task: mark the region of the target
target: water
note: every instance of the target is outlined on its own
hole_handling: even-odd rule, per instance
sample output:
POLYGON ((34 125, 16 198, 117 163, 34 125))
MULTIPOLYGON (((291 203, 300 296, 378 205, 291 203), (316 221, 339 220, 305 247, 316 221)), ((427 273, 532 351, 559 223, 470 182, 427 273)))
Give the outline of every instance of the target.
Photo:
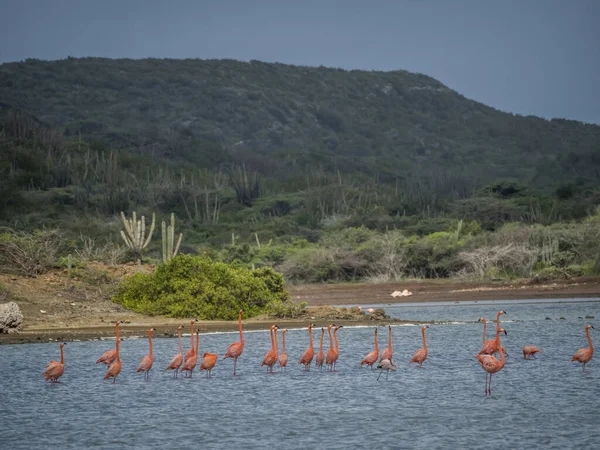
MULTIPOLYGON (((385 308, 392 315, 406 319, 456 322, 432 325, 427 331, 429 355, 423 369, 408 366, 408 360, 422 344, 418 326, 394 326, 394 358, 400 369, 377 381, 378 371, 357 367, 360 361, 372 348, 373 327, 343 328, 340 332, 340 358, 337 373, 302 371, 295 363, 307 345, 307 330, 291 330, 285 335, 290 359, 288 372, 268 376, 258 367, 270 344, 267 331, 245 333, 246 345, 238 364, 239 377, 232 377, 232 360, 219 361, 210 380, 195 375, 192 379, 173 379, 171 374, 156 370, 165 367, 176 352, 176 339, 155 339, 155 366, 149 383, 143 382, 143 375, 134 372, 139 361, 147 352, 147 339, 128 339, 122 343, 123 370, 115 385, 102 380, 105 368, 93 363, 113 342, 69 342, 65 348, 66 369, 60 385, 45 384, 40 376, 46 361, 60 357, 57 343, 0 346, 0 390, 0 448, 125 448, 129 449, 206 447, 211 448, 387 448, 545 448, 600 447, 598 428, 600 421, 600 365, 593 359, 584 374, 579 364, 568 362, 577 349, 588 346, 583 327, 587 322, 596 326, 591 338, 600 344, 598 319, 579 319, 588 315, 599 317, 600 302, 517 304, 513 302, 443 306, 397 306, 385 308), (481 346, 481 325, 474 323, 481 316, 492 319, 500 308, 508 312, 501 318, 509 334, 501 340, 510 355, 505 368, 493 378, 491 399, 484 396, 484 374, 474 356, 481 346), (539 346, 544 353, 536 360, 524 361, 519 350, 526 344, 539 346)), ((235 333, 201 334, 200 351, 211 351, 223 355, 228 345, 238 338, 235 333)), ((381 347, 386 346, 387 331, 383 326, 379 333, 381 347)), ((184 349, 189 347, 189 337, 184 340, 184 349)), ((320 333, 315 329, 316 346, 320 333)))

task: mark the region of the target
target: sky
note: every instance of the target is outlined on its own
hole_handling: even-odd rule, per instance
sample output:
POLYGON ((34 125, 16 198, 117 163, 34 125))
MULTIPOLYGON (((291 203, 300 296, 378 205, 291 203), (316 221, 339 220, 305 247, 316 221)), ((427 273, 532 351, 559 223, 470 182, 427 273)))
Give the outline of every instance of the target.
POLYGON ((319 0, 119 0, 0 0, 0 63, 34 58, 51 60, 87 56, 118 58, 185 58, 255 60, 302 65, 371 70, 406 70, 429 75, 465 96, 504 111, 548 118, 565 118, 600 124, 600 0, 319 0))

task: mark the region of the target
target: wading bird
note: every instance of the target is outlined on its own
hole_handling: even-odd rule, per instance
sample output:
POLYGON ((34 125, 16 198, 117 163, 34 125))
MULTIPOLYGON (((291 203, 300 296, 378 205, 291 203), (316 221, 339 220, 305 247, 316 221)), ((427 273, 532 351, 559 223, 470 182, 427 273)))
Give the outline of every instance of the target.
POLYGON ((392 341, 392 329, 391 325, 388 325, 388 347, 384 349, 381 353, 380 362, 384 360, 384 359, 388 359, 391 361, 393 356, 392 341))
POLYGON ((113 377, 113 384, 115 384, 117 376, 121 373, 121 363, 119 351, 120 347, 120 339, 118 333, 118 325, 116 331, 116 357, 114 361, 108 368, 106 373, 104 377, 105 380, 113 377))
POLYGON ((187 372, 185 377, 192 377, 193 371, 197 364, 199 347, 199 329, 196 332, 196 337, 195 348, 194 352, 191 356, 187 357, 181 369, 181 372, 187 372))
POLYGON ((234 366, 233 375, 236 376, 236 366, 238 357, 242 354, 244 347, 244 340, 242 330, 242 316, 243 310, 241 309, 238 316, 238 324, 240 337, 240 341, 232 343, 229 347, 223 359, 230 358, 234 358, 234 366))
POLYGON ((395 371, 397 370, 397 366, 393 364, 393 362, 389 359, 383 359, 383 360, 379 362, 377 368, 380 369, 380 373, 377 379, 378 381, 384 369, 385 371, 386 369, 386 381, 388 378, 389 372, 390 370, 395 371))
POLYGON ((179 352, 172 359, 168 366, 162 371, 165 372, 168 370, 174 370, 174 377, 178 377, 178 371, 181 366, 183 362, 182 345, 181 340, 181 336, 182 326, 178 326, 178 346, 179 352))
POLYGON ((304 370, 309 371, 314 355, 314 351, 312 331, 314 324, 309 324, 308 328, 309 340, 309 347, 305 351, 297 364, 304 364, 304 370))
POLYGON ((198 319, 193 319, 191 320, 190 321, 190 335, 191 345, 190 349, 187 350, 185 354, 185 360, 186 360, 194 355, 194 335, 193 328, 194 324, 198 322, 198 319))
POLYGON ((522 352, 523 350, 523 355, 524 359, 531 359, 532 355, 533 356, 535 360, 535 354, 538 353, 542 353, 540 349, 534 346, 524 346, 522 352))
POLYGON ((213 353, 204 352, 201 364, 199 369, 200 371, 205 370, 207 371, 206 376, 208 379, 211 375, 211 372, 214 367, 216 364, 218 357, 218 355, 213 353))
POLYGON ((260 366, 260 367, 267 366, 267 373, 273 373, 273 366, 277 361, 278 352, 277 347, 277 341, 276 332, 279 327, 276 325, 271 325, 269 330, 271 339, 271 349, 266 353, 264 358, 260 366))
POLYGON ((333 363, 335 356, 335 346, 334 346, 332 337, 331 328, 336 326, 334 324, 330 324, 327 328, 328 334, 329 335, 330 347, 326 355, 326 359, 325 361, 328 368, 330 372, 332 369, 333 363))
POLYGON ((334 331, 333 335, 335 342, 335 350, 334 357, 332 365, 332 371, 335 371, 336 365, 339 358, 339 341, 337 335, 337 331, 343 327, 342 325, 334 327, 334 331))
MULTIPOLYGON (((501 348, 496 346, 496 340, 494 339, 485 341, 485 330, 486 322, 483 318, 484 328, 484 344, 478 355, 486 354, 491 355, 497 352, 501 348)), ((506 311, 498 311, 496 318, 496 331, 500 328, 499 316, 506 313, 506 311)), ((506 356, 508 356, 505 351, 505 350, 502 346, 501 349, 506 356)), ((479 320, 482 321, 482 319, 479 320)))
MULTIPOLYGON (((482 367, 486 372, 486 385, 485 394, 491 395, 491 383, 492 375, 500 371, 504 367, 505 363, 505 359, 504 352, 499 352, 501 360, 499 360, 495 357, 491 355, 479 354, 476 357, 482 367), (488 381, 488 373, 489 375, 489 384, 488 381)), ((504 329, 498 328, 496 331, 497 348, 501 348, 500 337, 501 332, 507 333, 504 329)))
POLYGON ((373 368, 373 364, 377 362, 378 357, 379 353, 378 342, 377 337, 378 329, 379 328, 375 327, 374 334, 374 343, 375 349, 366 355, 364 359, 360 362, 360 367, 361 367, 365 364, 371 367, 371 369, 373 368))
POLYGON ((46 382, 49 381, 53 384, 59 382, 57 381, 64 373, 64 353, 63 348, 66 343, 60 343, 60 361, 51 360, 45 367, 45 371, 41 375, 46 377, 46 382))
POLYGON ((429 326, 425 326, 421 328, 423 343, 423 348, 420 349, 415 352, 409 363, 409 364, 414 363, 418 363, 420 368, 427 357, 428 354, 425 333, 425 329, 429 328, 429 326))
POLYGON ((283 330, 282 331, 282 351, 279 357, 279 364, 282 370, 285 370, 288 360, 288 356, 286 352, 285 335, 287 331, 289 330, 285 329, 283 330))
POLYGON ((148 330, 149 354, 143 357, 139 365, 136 370, 136 373, 143 371, 144 373, 144 380, 148 382, 149 376, 149 371, 151 370, 153 363, 153 355, 152 334, 157 329, 153 328, 148 330))
POLYGON ((323 362, 324 364, 325 356, 323 350, 323 343, 325 331, 325 330, 322 326, 321 330, 320 347, 319 353, 317 354, 316 361, 316 367, 322 370, 323 362))
POLYGON ((593 344, 589 332, 590 328, 594 329, 594 327, 590 325, 586 325, 585 330, 588 341, 590 348, 582 348, 577 351, 572 358, 571 361, 577 361, 583 364, 582 371, 585 371, 585 366, 591 359, 593 355, 593 344))
MULTIPOLYGON (((103 354, 96 362, 96 364, 101 363, 105 364, 105 365, 109 366, 115 361, 116 357, 116 351, 115 349, 111 349, 103 353, 103 354)), ((122 321, 117 321, 115 325, 116 329, 115 334, 116 335, 118 340, 118 329, 119 325, 125 323, 122 321)))

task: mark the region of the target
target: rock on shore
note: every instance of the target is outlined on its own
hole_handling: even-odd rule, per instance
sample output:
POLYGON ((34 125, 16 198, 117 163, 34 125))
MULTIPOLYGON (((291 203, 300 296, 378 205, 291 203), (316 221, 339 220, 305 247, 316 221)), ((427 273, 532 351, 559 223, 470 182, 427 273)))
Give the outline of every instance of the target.
POLYGON ((23 316, 19 307, 16 302, 7 302, 9 303, 0 304, 0 333, 11 333, 18 332, 22 326, 23 322, 23 316))

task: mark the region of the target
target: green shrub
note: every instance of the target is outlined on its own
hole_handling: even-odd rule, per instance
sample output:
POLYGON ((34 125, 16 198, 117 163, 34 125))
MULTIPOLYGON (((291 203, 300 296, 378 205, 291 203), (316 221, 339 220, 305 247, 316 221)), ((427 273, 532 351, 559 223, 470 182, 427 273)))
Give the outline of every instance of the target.
POLYGON ((232 320, 236 318, 239 309, 244 309, 244 317, 251 317, 266 312, 288 302, 290 296, 285 289, 283 277, 270 268, 261 268, 254 271, 220 262, 215 262, 208 258, 188 255, 180 255, 157 267, 155 273, 147 274, 139 273, 122 281, 113 300, 132 310, 151 315, 161 314, 173 317, 196 317, 209 320, 217 319, 232 320))

